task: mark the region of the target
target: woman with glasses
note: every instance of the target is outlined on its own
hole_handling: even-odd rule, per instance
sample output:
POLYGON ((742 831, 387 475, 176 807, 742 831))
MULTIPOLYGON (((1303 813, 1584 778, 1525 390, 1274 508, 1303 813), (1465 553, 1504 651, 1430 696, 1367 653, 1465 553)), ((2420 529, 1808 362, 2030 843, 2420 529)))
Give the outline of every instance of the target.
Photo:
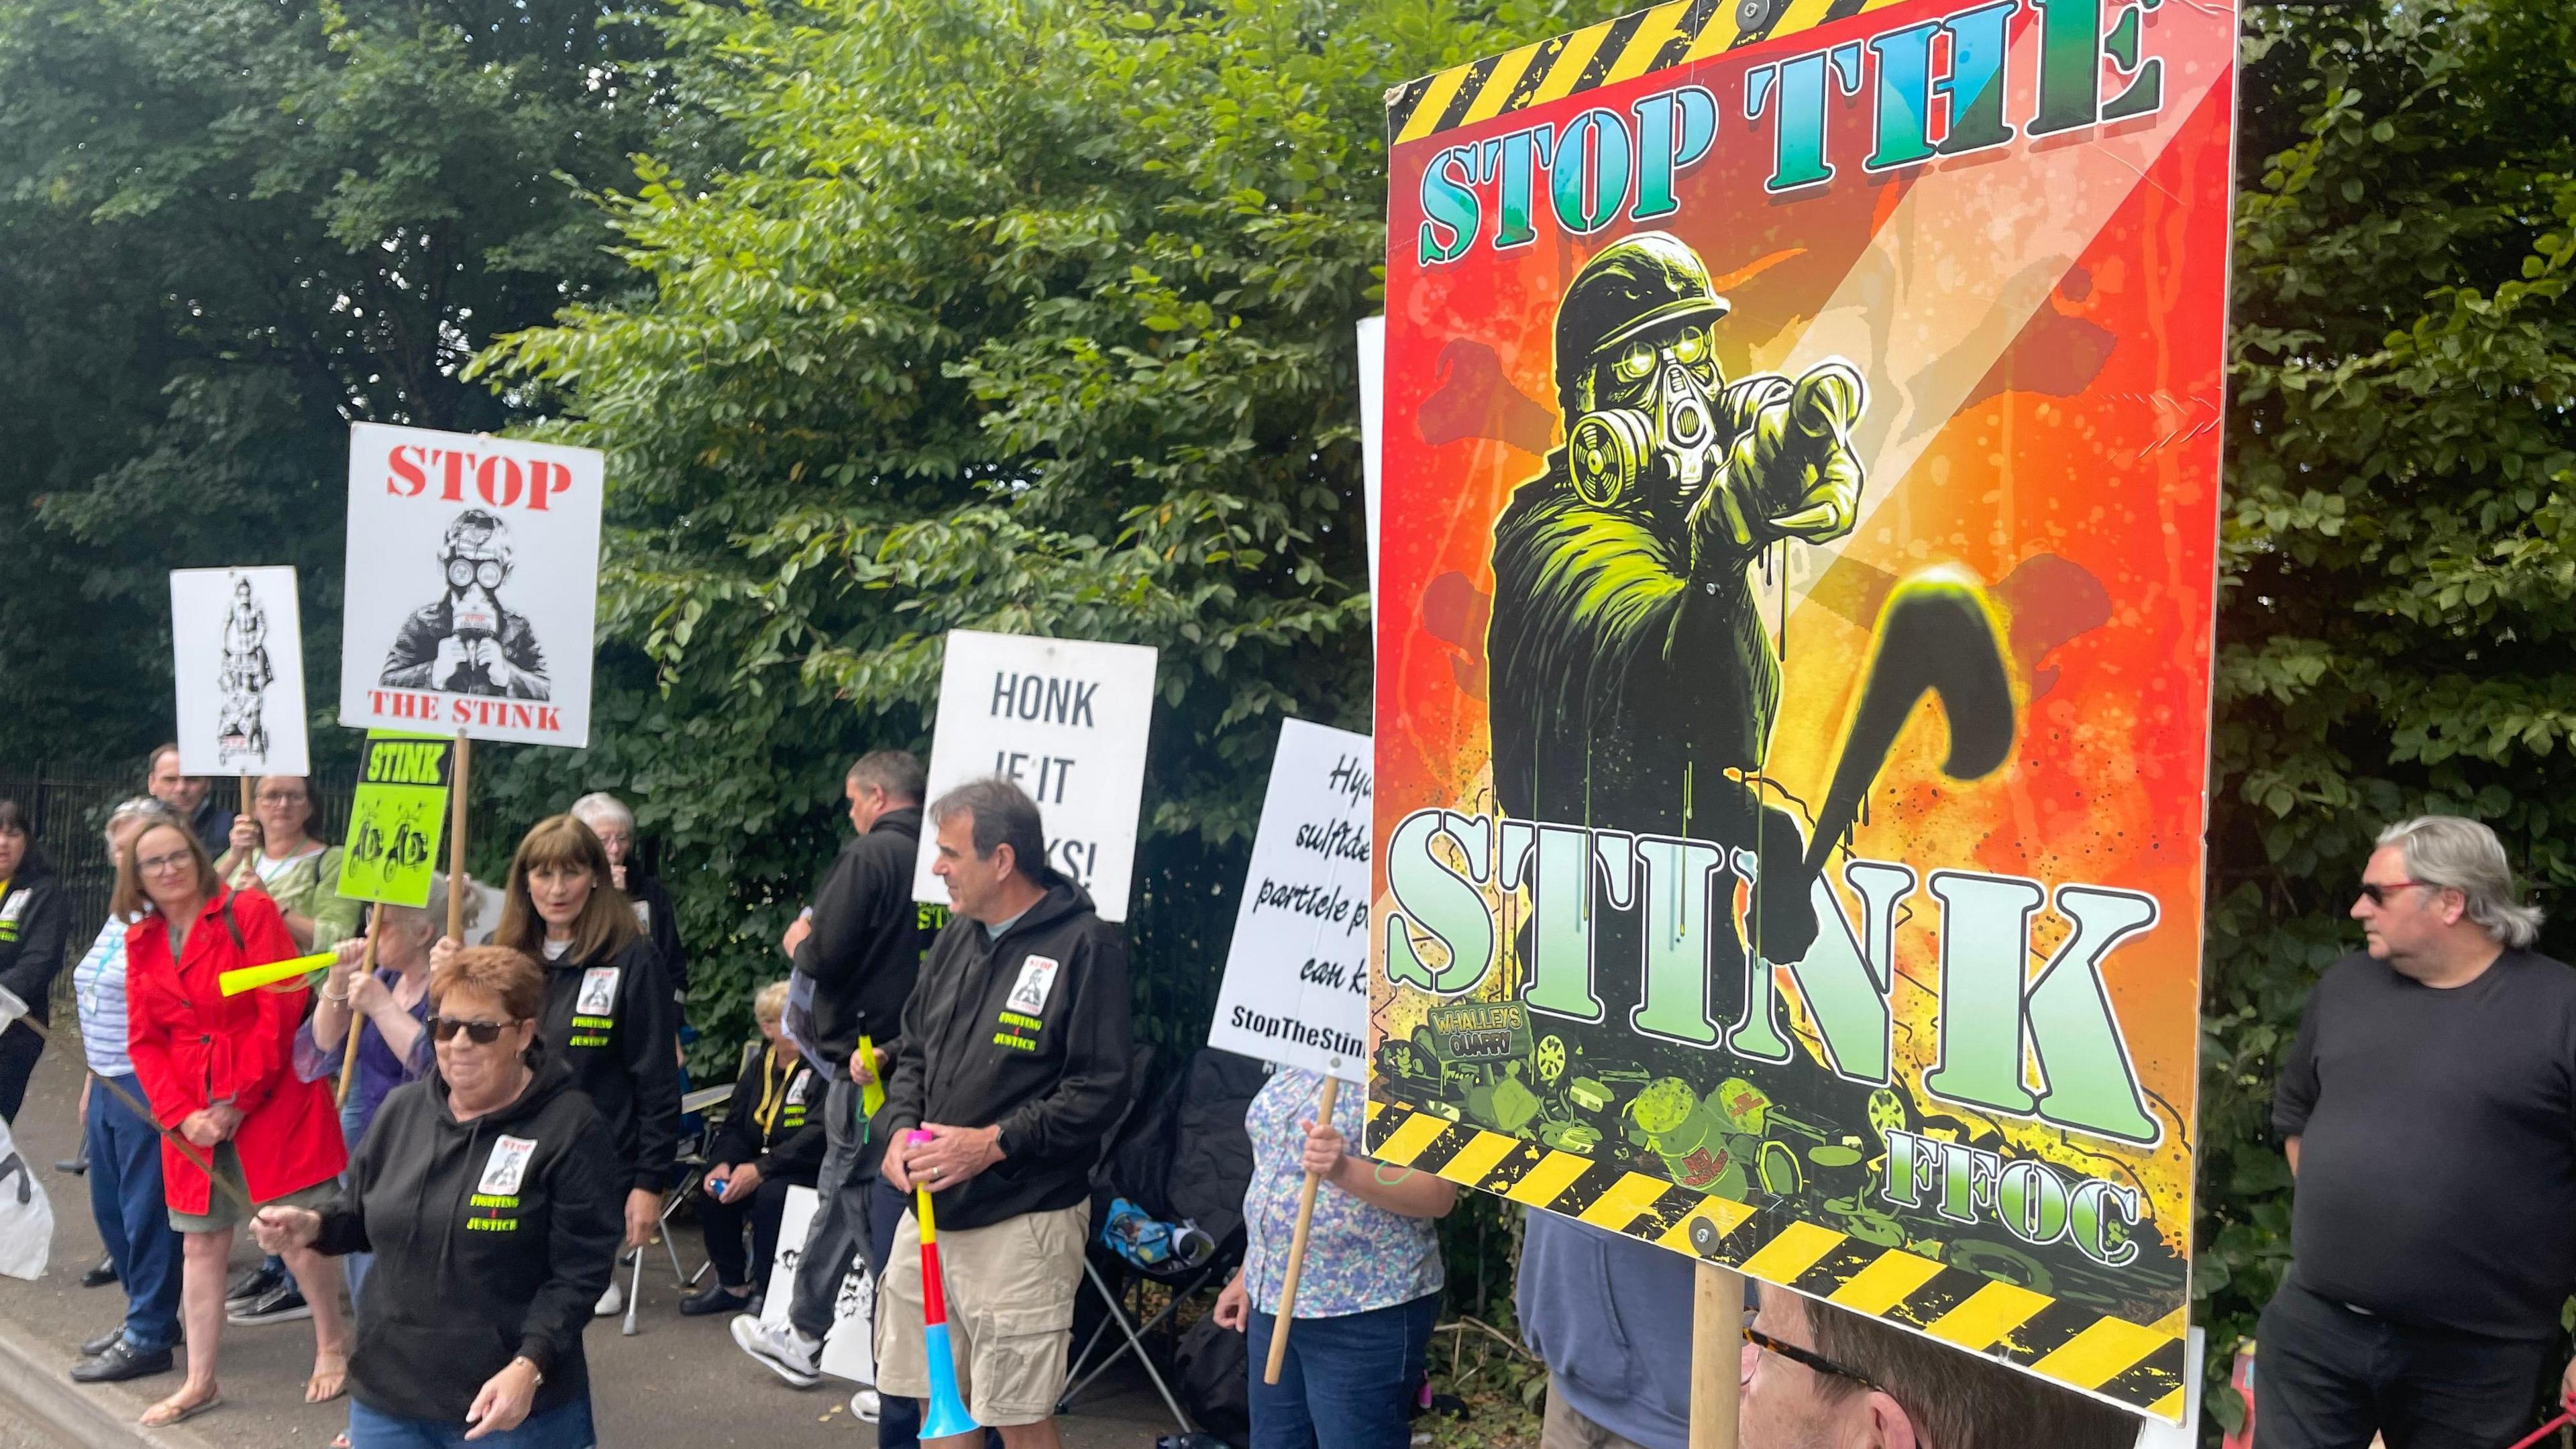
POLYGON ((581 1338, 593 1304, 610 1279, 627 1178, 609 1133, 562 1060, 538 1044, 547 983, 534 961, 514 950, 486 945, 444 953, 429 982, 436 1075, 388 1095, 340 1193, 317 1209, 291 1205, 264 1209, 255 1227, 264 1246, 278 1252, 375 1253, 359 1317, 348 1439, 353 1449, 449 1449, 468 1440, 497 1449, 590 1449, 596 1442, 581 1338))
MULTIPOLYGON (((224 1318, 224 1275, 234 1232, 256 1205, 326 1201, 346 1160, 330 1090, 293 1072, 291 1048, 309 993, 299 984, 226 996, 219 985, 222 973, 292 958, 300 953, 270 897, 223 886, 192 831, 157 822, 139 832, 121 854, 111 910, 134 921, 127 934, 128 1047, 153 1116, 184 1140, 163 1142, 162 1165, 170 1224, 183 1235, 182 1309, 188 1360, 184 1385, 147 1411, 141 1422, 157 1427, 190 1418, 221 1402, 215 1370, 224 1318)), ((305 1389, 305 1402, 320 1403, 343 1393, 348 1346, 336 1263, 305 1251, 286 1260, 312 1307, 317 1355, 305 1389)))
POLYGON ((1281 1068, 1257 1094, 1245 1116, 1255 1165, 1243 1208, 1248 1239, 1245 1265, 1222 1291, 1214 1313, 1219 1324, 1249 1334, 1251 1449, 1403 1449, 1411 1443, 1410 1412, 1438 1315, 1445 1278, 1434 1224, 1455 1206, 1456 1186, 1437 1176, 1383 1165, 1349 1151, 1365 1106, 1358 1091, 1341 1093, 1332 1122, 1314 1120, 1323 1077, 1303 1069, 1281 1068), (1321 1176, 1280 1382, 1264 1382, 1297 1209, 1307 1172, 1321 1176))
MULTIPOLYGON (((115 1280, 124 1284, 128 1305, 122 1322, 81 1346, 81 1360, 69 1372, 76 1382, 116 1382, 166 1372, 173 1366, 179 1326, 181 1241, 168 1220, 157 1126, 133 1109, 146 1096, 130 1057, 126 950, 131 918, 111 912, 92 945, 74 968, 73 986, 82 1046, 89 1072, 107 1086, 84 1085, 83 1118, 91 1207, 115 1280)), ((117 805, 104 829, 109 858, 120 861, 134 838, 151 823, 188 829, 181 815, 158 799, 138 797, 117 805)))
MULTIPOLYGON (((360 903, 337 894, 343 852, 306 834, 315 809, 305 777, 271 774, 257 779, 253 789, 254 816, 235 816, 228 850, 217 860, 217 869, 230 886, 270 896, 301 953, 328 949, 357 935, 360 903)), ((229 1284, 225 1304, 229 1323, 255 1327, 308 1317, 311 1308, 282 1261, 272 1257, 229 1284)))
MULTIPOLYGON (((594 832, 569 814, 548 817, 527 832, 513 859, 500 923, 492 942, 543 962, 546 1004, 538 1016, 540 1038, 560 1058, 606 1124, 627 1180, 622 1210, 627 1248, 640 1251, 658 1228, 662 1192, 671 1180, 676 1157, 681 1097, 673 997, 662 965, 627 904, 611 884, 612 865, 594 832)), ((613 1281, 596 1307, 603 1317, 622 1311, 624 1295, 613 1281)), ((433 949, 433 967, 463 946, 449 937, 433 949)))
POLYGON ((258 778, 253 794, 255 816, 236 816, 228 848, 216 864, 225 882, 238 888, 262 891, 275 901, 287 928, 302 952, 326 950, 358 932, 360 903, 337 895, 343 851, 313 838, 306 832, 315 811, 307 780, 300 776, 271 775, 258 778))
POLYGON ((49 1020, 48 1003, 53 981, 63 965, 70 908, 34 839, 30 818, 15 801, 0 800, 0 993, 0 1019, 8 1022, 0 1032, 0 1119, 14 1123, 45 1038, 25 1022, 7 1019, 22 1013, 39 1026, 49 1020))

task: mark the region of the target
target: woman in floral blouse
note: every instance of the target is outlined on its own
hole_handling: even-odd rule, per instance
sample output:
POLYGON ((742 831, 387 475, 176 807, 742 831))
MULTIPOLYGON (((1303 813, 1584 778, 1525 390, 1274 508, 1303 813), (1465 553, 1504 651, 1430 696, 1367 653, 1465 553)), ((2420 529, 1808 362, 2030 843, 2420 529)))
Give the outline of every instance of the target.
POLYGON ((1362 1103, 1359 1092, 1342 1093, 1332 1123, 1314 1121, 1322 1076, 1283 1067, 1256 1096, 1245 1117, 1256 1163, 1245 1201, 1248 1248, 1245 1266, 1227 1286, 1215 1310, 1219 1323, 1249 1333, 1252 1449, 1403 1449, 1410 1443, 1409 1410, 1441 1303, 1444 1278, 1434 1222, 1455 1204, 1455 1185, 1430 1174, 1384 1166, 1347 1149, 1360 1130, 1362 1103), (1301 1188, 1309 1170, 1321 1176, 1280 1383, 1263 1383, 1301 1188))

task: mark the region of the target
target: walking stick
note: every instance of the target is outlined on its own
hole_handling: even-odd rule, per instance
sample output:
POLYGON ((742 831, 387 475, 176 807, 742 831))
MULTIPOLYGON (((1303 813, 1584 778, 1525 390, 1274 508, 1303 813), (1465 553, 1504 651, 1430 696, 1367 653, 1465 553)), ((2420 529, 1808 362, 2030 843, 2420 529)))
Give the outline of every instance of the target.
MULTIPOLYGON (((1302 1267, 1321 1179, 1320 1175, 1309 1170, 1305 1177, 1283 1276, 1280 1309, 1274 1320, 1263 1383, 1275 1386, 1280 1380, 1302 1267)), ((1326 1075, 1319 1098, 1317 1120, 1329 1124, 1333 1121, 1340 1079, 1326 1075)))

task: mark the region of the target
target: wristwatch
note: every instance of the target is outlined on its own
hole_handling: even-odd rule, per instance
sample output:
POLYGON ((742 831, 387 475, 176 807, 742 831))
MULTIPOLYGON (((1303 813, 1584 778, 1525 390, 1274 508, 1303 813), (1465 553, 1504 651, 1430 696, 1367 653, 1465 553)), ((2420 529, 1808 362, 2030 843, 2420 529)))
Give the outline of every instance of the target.
POLYGON ((525 1364, 529 1368, 532 1378, 531 1389, 541 1388, 545 1380, 545 1374, 535 1361, 524 1354, 513 1356, 513 1364, 525 1364))

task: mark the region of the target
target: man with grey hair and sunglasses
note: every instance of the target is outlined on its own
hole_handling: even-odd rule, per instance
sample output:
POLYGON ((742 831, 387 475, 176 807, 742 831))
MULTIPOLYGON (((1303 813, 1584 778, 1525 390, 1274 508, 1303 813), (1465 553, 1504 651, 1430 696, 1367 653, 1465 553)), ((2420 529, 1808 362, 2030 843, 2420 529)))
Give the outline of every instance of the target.
MULTIPOLYGON (((2508 857, 2494 833, 2478 821, 2433 815, 2382 832, 2349 913, 2362 924, 2366 949, 2333 964, 2315 986, 2277 1088, 2273 1115, 2295 1177, 2292 1267, 2260 1319, 2256 1417, 2259 1449, 2364 1449, 2377 1433, 2404 1449, 2492 1449, 2530 1429, 2562 1305, 2576 1286, 2576 970, 2533 951, 2542 912, 2519 902, 2508 857)), ((2569 1368, 2555 1393, 2576 1392, 2576 1367, 2569 1368)))

